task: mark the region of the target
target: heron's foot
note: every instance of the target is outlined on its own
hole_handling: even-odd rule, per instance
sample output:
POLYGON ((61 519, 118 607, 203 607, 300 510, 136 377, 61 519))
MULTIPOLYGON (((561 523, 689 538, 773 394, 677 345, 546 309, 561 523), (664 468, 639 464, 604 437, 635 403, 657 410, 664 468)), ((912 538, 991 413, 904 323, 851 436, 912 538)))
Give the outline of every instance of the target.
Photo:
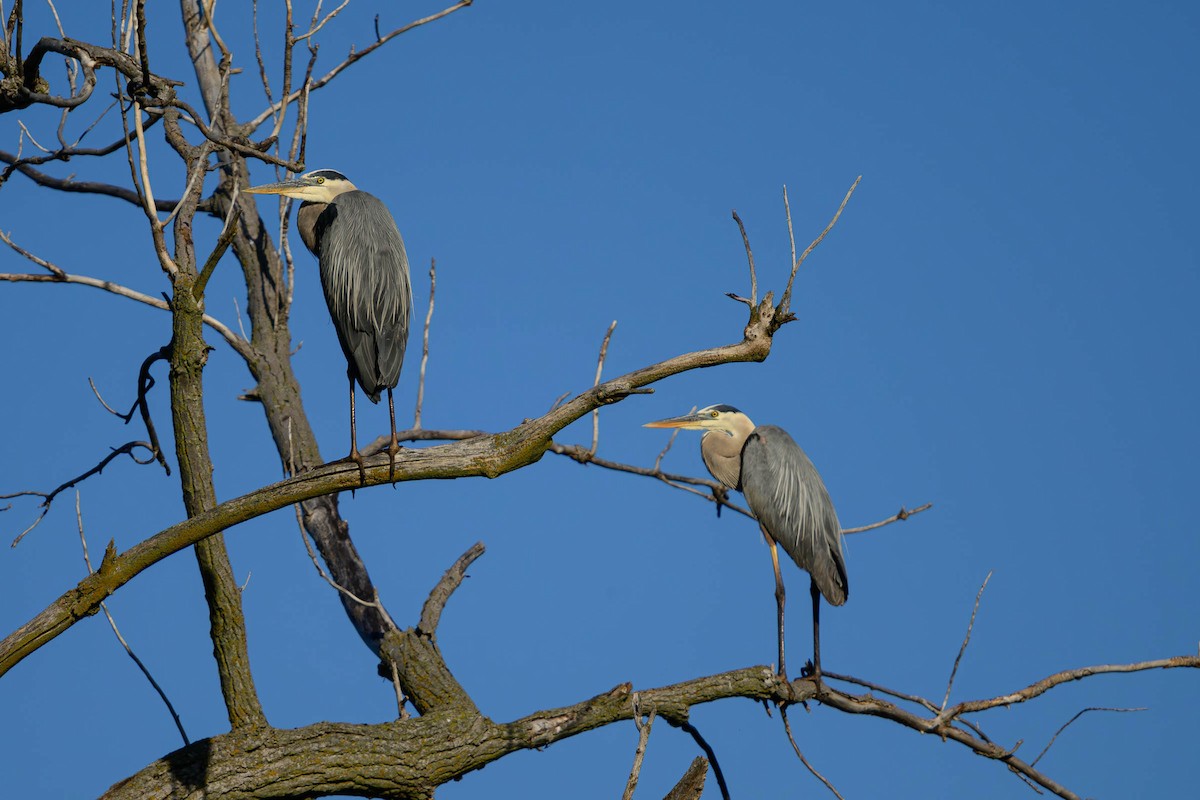
POLYGON ((819 664, 814 665, 813 660, 807 660, 801 671, 801 676, 804 678, 812 679, 818 682, 820 681, 820 668, 819 664))
POLYGON ((394 484, 396 479, 395 476, 395 460, 396 456, 402 449, 394 435, 388 446, 387 451, 389 458, 389 481, 394 484))
POLYGON ((360 452, 355 447, 348 456, 348 460, 355 462, 357 464, 360 476, 360 487, 365 486, 365 472, 364 459, 360 452))

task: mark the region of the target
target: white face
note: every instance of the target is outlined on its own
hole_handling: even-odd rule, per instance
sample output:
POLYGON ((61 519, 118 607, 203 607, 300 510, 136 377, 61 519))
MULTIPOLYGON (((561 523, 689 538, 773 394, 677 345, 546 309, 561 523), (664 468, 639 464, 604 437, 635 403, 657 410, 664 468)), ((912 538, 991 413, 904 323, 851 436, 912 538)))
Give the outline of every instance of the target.
POLYGON ((328 203, 342 193, 354 190, 356 187, 347 179, 329 174, 327 171, 317 170, 303 175, 292 180, 250 188, 246 191, 255 194, 276 194, 308 202, 328 203))
POLYGON ((645 423, 644 427, 661 428, 676 428, 690 430, 699 430, 709 434, 715 432, 729 436, 733 435, 734 429, 738 428, 743 416, 739 411, 721 410, 721 406, 715 405, 707 407, 689 415, 650 423, 645 423))
POLYGON ((288 196, 307 201, 318 202, 329 202, 338 195, 355 189, 354 185, 347 179, 320 174, 319 170, 301 176, 297 181, 300 185, 291 191, 285 192, 288 196))

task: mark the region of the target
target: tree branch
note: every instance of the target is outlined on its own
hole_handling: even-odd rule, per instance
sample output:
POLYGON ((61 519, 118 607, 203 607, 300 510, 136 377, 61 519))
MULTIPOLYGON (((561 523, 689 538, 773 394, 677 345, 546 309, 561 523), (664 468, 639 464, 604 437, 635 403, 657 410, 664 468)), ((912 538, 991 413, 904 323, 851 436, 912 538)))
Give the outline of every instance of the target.
MULTIPOLYGON (((165 300, 148 295, 110 281, 89 276, 67 273, 61 275, 0 273, 0 281, 19 282, 63 283, 82 285, 98 289, 139 302, 164 311, 170 311, 169 305, 165 300)), ((204 313, 203 321, 226 341, 234 351, 247 360, 255 357, 255 352, 250 344, 217 318, 204 313)))
MULTIPOLYGON (((322 723, 295 730, 264 729, 215 737, 175 752, 108 790, 106 799, 161 796, 214 799, 233 793, 249 797, 270 787, 270 796, 284 798, 340 793, 395 798, 427 797, 435 787, 519 750, 537 748, 616 722, 630 720, 650 707, 671 724, 686 729, 692 706, 734 697, 777 703, 796 703, 811 698, 842 712, 875 716, 964 745, 973 752, 1005 763, 1015 772, 1065 799, 1079 796, 1003 748, 980 739, 945 722, 922 718, 875 697, 849 695, 806 679, 783 684, 768 666, 756 666, 635 693, 629 683, 566 707, 540 711, 510 723, 494 724, 471 708, 376 725, 322 723)), ((1200 669, 1200 656, 1149 663, 1191 667, 1200 669)))
MULTIPOLYGON (((554 434, 597 407, 621 401, 636 389, 681 372, 732 362, 764 360, 770 352, 771 340, 766 331, 774 319, 775 309, 766 299, 755 312, 742 342, 681 355, 604 382, 539 417, 525 422, 510 431, 430 448, 405 450, 395 464, 396 480, 485 476, 491 478, 533 463, 549 448, 554 434)), ((337 461, 218 505, 133 546, 80 584, 0 643, 0 674, 75 623, 82 616, 94 612, 100 602, 135 575, 170 554, 246 520, 295 503, 360 486, 358 468, 352 463, 337 461)), ((390 482, 387 458, 375 456, 365 468, 367 486, 390 482)))

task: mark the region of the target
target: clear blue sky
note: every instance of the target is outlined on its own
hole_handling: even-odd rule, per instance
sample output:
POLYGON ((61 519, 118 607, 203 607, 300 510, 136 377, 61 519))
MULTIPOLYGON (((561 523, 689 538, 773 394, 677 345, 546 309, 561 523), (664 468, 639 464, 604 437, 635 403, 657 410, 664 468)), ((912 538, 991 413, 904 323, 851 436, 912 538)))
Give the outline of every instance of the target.
MULTIPOLYGON (((685 374, 602 412, 600 455, 649 466, 666 437, 639 424, 721 401, 790 430, 820 468, 845 526, 861 525, 930 500, 936 509, 905 524, 847 539, 851 601, 822 615, 824 666, 940 700, 981 580, 993 573, 951 701, 1004 694, 1061 669, 1195 653, 1200 633, 1195 509, 1200 279, 1196 198, 1200 11, 1188 4, 578 3, 481 1, 473 8, 402 38, 313 97, 309 166, 338 168, 390 206, 407 241, 422 315, 431 256, 440 267, 424 417, 426 427, 505 429, 590 385, 603 330, 618 319, 605 374, 740 338, 745 309, 723 296, 749 288, 733 207, 747 223, 763 289, 782 289, 789 262, 780 186, 787 183, 800 246, 823 227, 856 175, 864 180, 838 226, 805 266, 796 287, 797 322, 780 331, 769 361, 685 374)), ((392 616, 408 626, 440 573, 475 540, 489 547, 449 606, 438 635, 450 666, 487 715, 499 721, 578 701, 629 680, 639 689, 775 660, 770 557, 753 524, 658 484, 550 456, 503 479, 398 485, 342 497, 342 509, 392 616)), ((170 336, 167 316, 85 288, 1 285, 0 491, 52 487, 142 431, 110 418, 90 395, 89 375, 114 407, 131 402, 139 363, 170 336)), ((101 616, 76 626, 0 679, 0 771, 10 797, 91 796, 180 744, 169 717, 116 643, 101 616)), ((372 722, 394 717, 394 698, 307 557, 290 510, 228 532, 235 570, 245 587, 254 672, 271 723, 293 727, 325 719, 372 722)), ((1031 759, 1069 717, 1087 706, 1147 707, 1137 714, 1087 714, 1064 733, 1039 766, 1084 797, 1168 797, 1194 792, 1200 676, 1179 671, 1091 679, 979 719, 991 737, 1031 759)), ((1030 797, 1005 767, 912 731, 814 706, 791 717, 805 755, 848 797, 1030 797)), ((198 573, 191 553, 180 553, 134 580, 110 602, 125 634, 170 694, 194 739, 225 731, 198 573)), ((147 246, 142 213, 116 200, 59 196, 16 176, 0 190, 0 228, 66 270, 110 278, 154 295, 168 288, 147 246)), ((438 798, 618 796, 632 759, 637 733, 628 723, 510 758, 439 790, 438 798)), ((824 796, 759 705, 736 700, 693 711, 738 797, 824 796)), ((227 500, 281 477, 260 409, 235 398, 252 383, 239 359, 218 340, 205 375, 217 490, 227 500)), ((307 408, 328 459, 345 454, 344 364, 320 296, 314 263, 296 239, 298 274, 292 324, 307 408)), ((84 576, 71 499, 67 496, 17 550, 0 549, 0 627, 7 634, 84 576)), ((111 536, 122 549, 182 517, 176 482, 154 469, 120 461, 82 487, 82 507, 94 559, 111 536)), ((686 735, 657 722, 637 797, 662 797, 696 752, 686 735)), ((361 3, 325 30, 321 65, 372 39, 372 11, 361 3)), ((172 5, 151 16, 155 69, 188 80, 172 5)), ((806 578, 789 564, 790 652, 797 669, 809 649, 806 578)), ((244 297, 229 259, 209 290, 209 311, 233 326, 244 297)), ((240 51, 235 107, 249 117, 263 105, 250 50, 240 51)), ((52 142, 54 117, 31 112, 0 117, 0 148, 16 149, 19 118, 52 142)), ((68 36, 104 40, 107 19, 60 6, 68 36)), ((56 174, 127 182, 127 166, 75 160, 56 174)), ((703 475, 696 438, 680 438, 665 465, 703 475)), ((36 513, 27 499, 0 516, 6 542, 36 513)), ((244 42, 249 20, 226 3, 219 19, 230 42, 244 42)), ((410 419, 418 362, 411 356, 396 401, 410 419)), ((172 160, 154 173, 161 197, 183 188, 172 160)), ((360 402, 360 427, 383 432, 387 412, 360 402)), ((160 429, 169 428, 165 379, 152 397, 160 429)), ((54 31, 32 4, 26 42, 54 31)), ((0 272, 34 269, 5 249, 0 272)), ((562 441, 588 441, 588 422, 567 429, 562 441)), ((206 221, 196 235, 211 244, 218 225, 206 221)), ((404 21, 388 3, 381 28, 404 21)), ((414 18, 438 8, 404 3, 414 18)))

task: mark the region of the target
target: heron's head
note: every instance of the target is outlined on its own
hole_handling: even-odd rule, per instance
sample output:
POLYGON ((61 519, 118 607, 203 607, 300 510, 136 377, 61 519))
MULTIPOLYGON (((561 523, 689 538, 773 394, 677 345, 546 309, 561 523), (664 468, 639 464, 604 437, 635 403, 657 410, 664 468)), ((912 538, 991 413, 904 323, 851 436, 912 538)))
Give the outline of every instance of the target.
POLYGON ((319 169, 290 180, 248 188, 246 192, 254 194, 276 194, 308 202, 329 203, 340 194, 357 189, 342 173, 329 169, 319 169))
POLYGON ((723 433, 730 436, 740 433, 746 434, 754 429, 754 425, 744 413, 729 405, 720 404, 707 407, 686 415, 645 423, 642 427, 657 428, 671 428, 723 433))

